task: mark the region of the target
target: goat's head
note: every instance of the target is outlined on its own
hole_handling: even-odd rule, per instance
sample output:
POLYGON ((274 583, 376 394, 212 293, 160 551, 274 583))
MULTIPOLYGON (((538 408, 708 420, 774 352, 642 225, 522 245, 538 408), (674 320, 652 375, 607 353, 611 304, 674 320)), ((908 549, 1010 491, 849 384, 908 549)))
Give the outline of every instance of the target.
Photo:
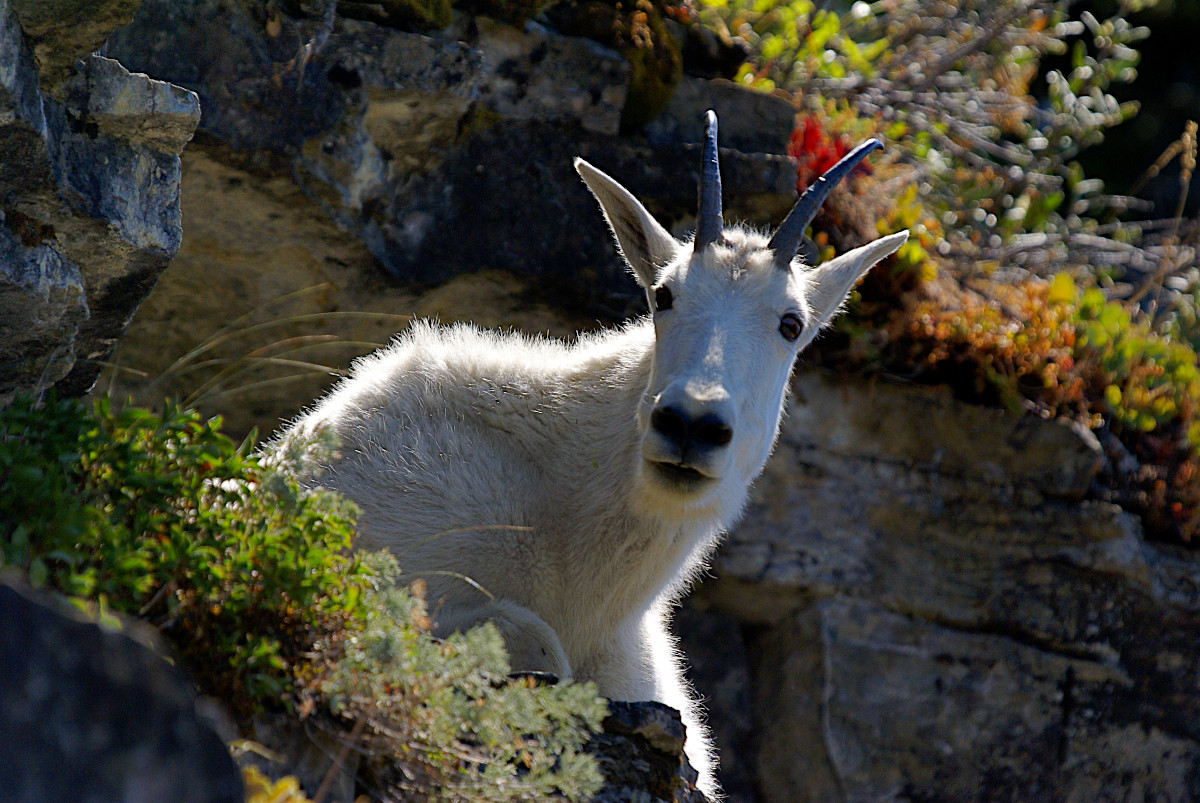
POLYGON ((776 437, 790 371, 798 354, 835 315, 858 278, 905 242, 907 232, 889 235, 810 269, 795 258, 804 232, 830 190, 879 142, 873 139, 859 146, 807 189, 771 240, 741 227, 723 227, 716 118, 711 110, 706 116, 707 128, 695 238, 691 243, 677 241, 616 181, 579 158, 574 166, 600 204, 623 255, 647 296, 657 337, 651 377, 638 410, 643 477, 654 489, 690 506, 705 505, 722 487, 744 486, 762 469, 776 437))

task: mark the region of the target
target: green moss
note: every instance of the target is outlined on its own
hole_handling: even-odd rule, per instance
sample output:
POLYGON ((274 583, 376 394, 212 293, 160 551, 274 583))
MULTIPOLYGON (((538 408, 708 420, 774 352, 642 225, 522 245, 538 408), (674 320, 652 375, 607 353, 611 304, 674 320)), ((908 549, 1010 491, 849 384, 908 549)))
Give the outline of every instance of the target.
POLYGON ((669 32, 660 13, 645 0, 640 0, 638 7, 628 18, 630 44, 621 49, 621 53, 630 63, 632 70, 625 106, 622 113, 621 127, 624 132, 637 132, 664 109, 669 102, 682 76, 682 57, 680 44, 669 32))
POLYGON ((686 18, 690 12, 687 3, 677 3, 673 0, 636 0, 632 3, 591 0, 585 2, 560 4, 548 12, 554 25, 566 35, 586 37, 619 51, 631 65, 631 76, 621 123, 622 132, 635 133, 665 108, 682 76, 682 44, 668 29, 667 17, 686 18))

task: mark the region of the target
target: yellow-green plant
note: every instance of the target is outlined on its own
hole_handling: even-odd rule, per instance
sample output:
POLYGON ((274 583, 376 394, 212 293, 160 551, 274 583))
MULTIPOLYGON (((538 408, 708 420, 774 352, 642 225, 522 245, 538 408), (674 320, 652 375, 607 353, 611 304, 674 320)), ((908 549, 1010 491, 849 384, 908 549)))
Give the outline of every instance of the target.
POLYGON ((491 623, 437 642, 428 635, 429 618, 421 596, 393 583, 399 571, 391 556, 380 552, 369 559, 381 583, 364 598, 365 627, 348 641, 336 666, 311 686, 345 720, 365 722, 363 742, 376 783, 393 796, 429 795, 426 799, 469 802, 561 799, 589 800, 602 782, 595 760, 582 749, 608 711, 592 683, 545 685, 510 681, 508 659, 500 633, 491 623))

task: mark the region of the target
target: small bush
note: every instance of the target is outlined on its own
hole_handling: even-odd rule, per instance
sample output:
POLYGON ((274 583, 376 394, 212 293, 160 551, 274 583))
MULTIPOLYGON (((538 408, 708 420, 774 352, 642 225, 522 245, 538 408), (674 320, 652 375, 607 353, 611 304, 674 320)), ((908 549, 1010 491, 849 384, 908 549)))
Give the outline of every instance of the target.
MULTIPOLYGON (((87 607, 138 617, 156 625, 203 691, 223 701, 246 727, 261 707, 283 707, 356 737, 372 756, 370 774, 376 786, 406 791, 425 799, 502 801, 560 796, 572 801, 589 798, 601 785, 595 760, 581 750, 606 712, 591 683, 535 688, 508 682, 508 660, 496 629, 487 626, 443 641, 432 638, 421 600, 396 586, 399 572, 390 555, 350 553, 355 508, 334 492, 302 488, 295 477, 332 448, 330 443, 307 443, 267 464, 219 433, 219 422, 169 404, 161 415, 133 407, 116 412, 103 398, 90 409, 76 401, 36 401, 24 396, 0 412, 0 565, 21 569, 33 584, 76 597, 87 607)), ((257 784, 254 799, 304 799, 291 781, 257 784)))
MULTIPOLYGON (((547 799, 588 800, 599 788, 602 782, 595 760, 581 749, 606 715, 606 706, 591 684, 565 684, 541 687, 509 681, 509 661, 499 632, 491 623, 437 642, 425 632, 429 622, 421 596, 386 581, 364 599, 365 627, 348 642, 339 663, 326 675, 313 681, 312 687, 343 719, 367 723, 364 741, 375 783, 391 797, 410 798, 414 793, 440 790, 431 799, 474 803, 547 799)), ((398 571, 392 556, 382 553, 371 557, 373 567, 381 578, 394 578, 398 571)))
POLYGON ((353 506, 333 493, 301 491, 295 479, 267 468, 219 432, 219 418, 203 422, 197 414, 168 404, 161 416, 133 406, 115 413, 105 398, 89 411, 76 401, 49 400, 41 406, 24 397, 0 413, 0 562, 26 571, 35 586, 46 586, 73 597, 102 600, 110 610, 150 621, 195 671, 203 690, 237 704, 238 714, 249 714, 258 701, 288 696, 291 672, 317 637, 341 630, 370 577, 358 559, 348 555, 353 523, 353 506))
MULTIPOLYGON (((1132 465, 1122 469, 1120 455, 1115 455, 1094 493, 1140 514, 1151 538, 1192 542, 1200 529, 1200 375, 1196 353, 1189 345, 1165 339, 1096 289, 1079 290, 1065 273, 1048 282, 1032 280, 1019 284, 976 283, 976 289, 953 297, 921 300, 887 319, 882 334, 863 328, 850 329, 848 339, 878 337, 885 344, 870 351, 870 360, 919 382, 952 386, 959 398, 1025 413, 1079 420, 1117 440, 1134 460, 1132 465)), ((843 356, 868 353, 863 347, 844 349, 843 356)))

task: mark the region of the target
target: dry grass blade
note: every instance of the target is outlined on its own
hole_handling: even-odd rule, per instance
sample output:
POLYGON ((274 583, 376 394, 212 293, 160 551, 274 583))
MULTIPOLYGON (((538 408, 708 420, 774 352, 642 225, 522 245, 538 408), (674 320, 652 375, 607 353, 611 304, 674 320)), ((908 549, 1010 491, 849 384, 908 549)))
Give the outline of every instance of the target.
MULTIPOLYGON (((306 373, 290 375, 289 378, 315 373, 343 376, 347 374, 346 370, 332 366, 319 363, 275 357, 263 357, 261 358, 249 358, 250 362, 256 365, 272 365, 292 367, 304 369, 306 373)), ((183 403, 190 407, 198 405, 207 399, 211 399, 236 389, 217 390, 222 386, 218 384, 204 392, 195 393, 186 397, 183 403)), ((236 374, 240 375, 255 366, 251 365, 236 374)))
POLYGON ((362 311, 329 311, 288 316, 254 324, 248 323, 269 310, 285 303, 297 300, 330 287, 329 283, 321 283, 287 293, 255 307, 223 326, 171 363, 143 392, 149 392, 165 383, 195 361, 197 357, 232 339, 287 324, 345 318, 394 320, 398 323, 407 322, 412 316, 407 314, 366 312, 362 311))
POLYGON ((199 354, 209 350, 230 336, 242 330, 244 324, 271 308, 288 301, 294 300, 329 287, 329 283, 322 283, 291 292, 255 307, 223 326, 196 346, 178 358, 160 375, 159 379, 172 373, 177 367, 190 362, 199 354))
POLYGON ((495 595, 490 592, 476 581, 468 576, 458 572, 449 571, 429 570, 431 571, 409 572, 403 572, 401 576, 406 577, 444 576, 459 579, 486 596, 490 600, 495 600, 495 595))
POLYGON ((367 341, 344 339, 334 335, 314 335, 286 338, 263 346, 248 354, 233 358, 217 358, 194 363, 179 370, 176 375, 181 375, 190 371, 223 365, 227 367, 202 385, 186 397, 185 403, 194 406, 204 402, 234 394, 244 389, 264 386, 262 382, 232 388, 228 387, 230 383, 265 365, 282 366, 305 369, 302 373, 291 375, 288 379, 298 378, 316 373, 340 376, 346 376, 348 372, 345 368, 304 360, 295 359, 288 356, 321 347, 353 348, 357 350, 369 351, 385 345, 376 341, 367 341), (300 344, 271 355, 264 354, 275 347, 300 344))
MULTIPOLYGON (((1177 156, 1181 159, 1180 192, 1171 228, 1166 238, 1158 269, 1141 284, 1126 300, 1127 306, 1132 307, 1151 292, 1157 292, 1167 277, 1180 267, 1177 251, 1179 240, 1179 231, 1197 159, 1197 121, 1189 121, 1182 136, 1169 146, 1138 183, 1138 187, 1155 175, 1173 159, 1177 156)), ((1152 319, 1155 311, 1152 307, 1148 314, 1152 319)))
POLYGON ((347 737, 343 741, 337 756, 324 777, 321 784, 313 798, 313 803, 322 803, 330 791, 334 782, 340 773, 349 755, 350 750, 356 746, 367 723, 368 715, 364 712, 359 716, 347 737))
MULTIPOLYGON (((264 363, 284 359, 286 354, 293 354, 300 350, 319 343, 328 343, 337 339, 336 335, 305 335, 286 338, 263 345, 240 357, 229 359, 222 358, 193 364, 193 368, 223 364, 228 366, 205 381, 188 396, 184 403, 194 404, 196 398, 202 398, 211 390, 219 387, 250 369, 264 363), (285 349, 277 354, 270 354, 271 351, 278 348, 285 349)), ((307 362, 304 367, 328 368, 328 366, 318 366, 307 362)))
POLYGON ((407 547, 406 551, 417 548, 447 536, 464 533, 494 530, 505 531, 532 531, 532 527, 521 525, 477 525, 450 529, 441 531, 418 541, 407 547))
POLYGON ((267 379, 208 394, 194 403, 198 404, 205 403, 210 404, 216 400, 258 389, 269 387, 311 377, 315 373, 327 373, 323 371, 310 371, 267 379))
POLYGON ((404 314, 363 312, 359 311, 329 311, 316 313, 307 313, 273 320, 233 330, 223 328, 178 359, 157 377, 151 387, 160 385, 169 378, 179 373, 185 365, 189 364, 198 356, 231 339, 289 324, 330 320, 340 318, 377 319, 404 321, 411 319, 412 315, 404 314))

